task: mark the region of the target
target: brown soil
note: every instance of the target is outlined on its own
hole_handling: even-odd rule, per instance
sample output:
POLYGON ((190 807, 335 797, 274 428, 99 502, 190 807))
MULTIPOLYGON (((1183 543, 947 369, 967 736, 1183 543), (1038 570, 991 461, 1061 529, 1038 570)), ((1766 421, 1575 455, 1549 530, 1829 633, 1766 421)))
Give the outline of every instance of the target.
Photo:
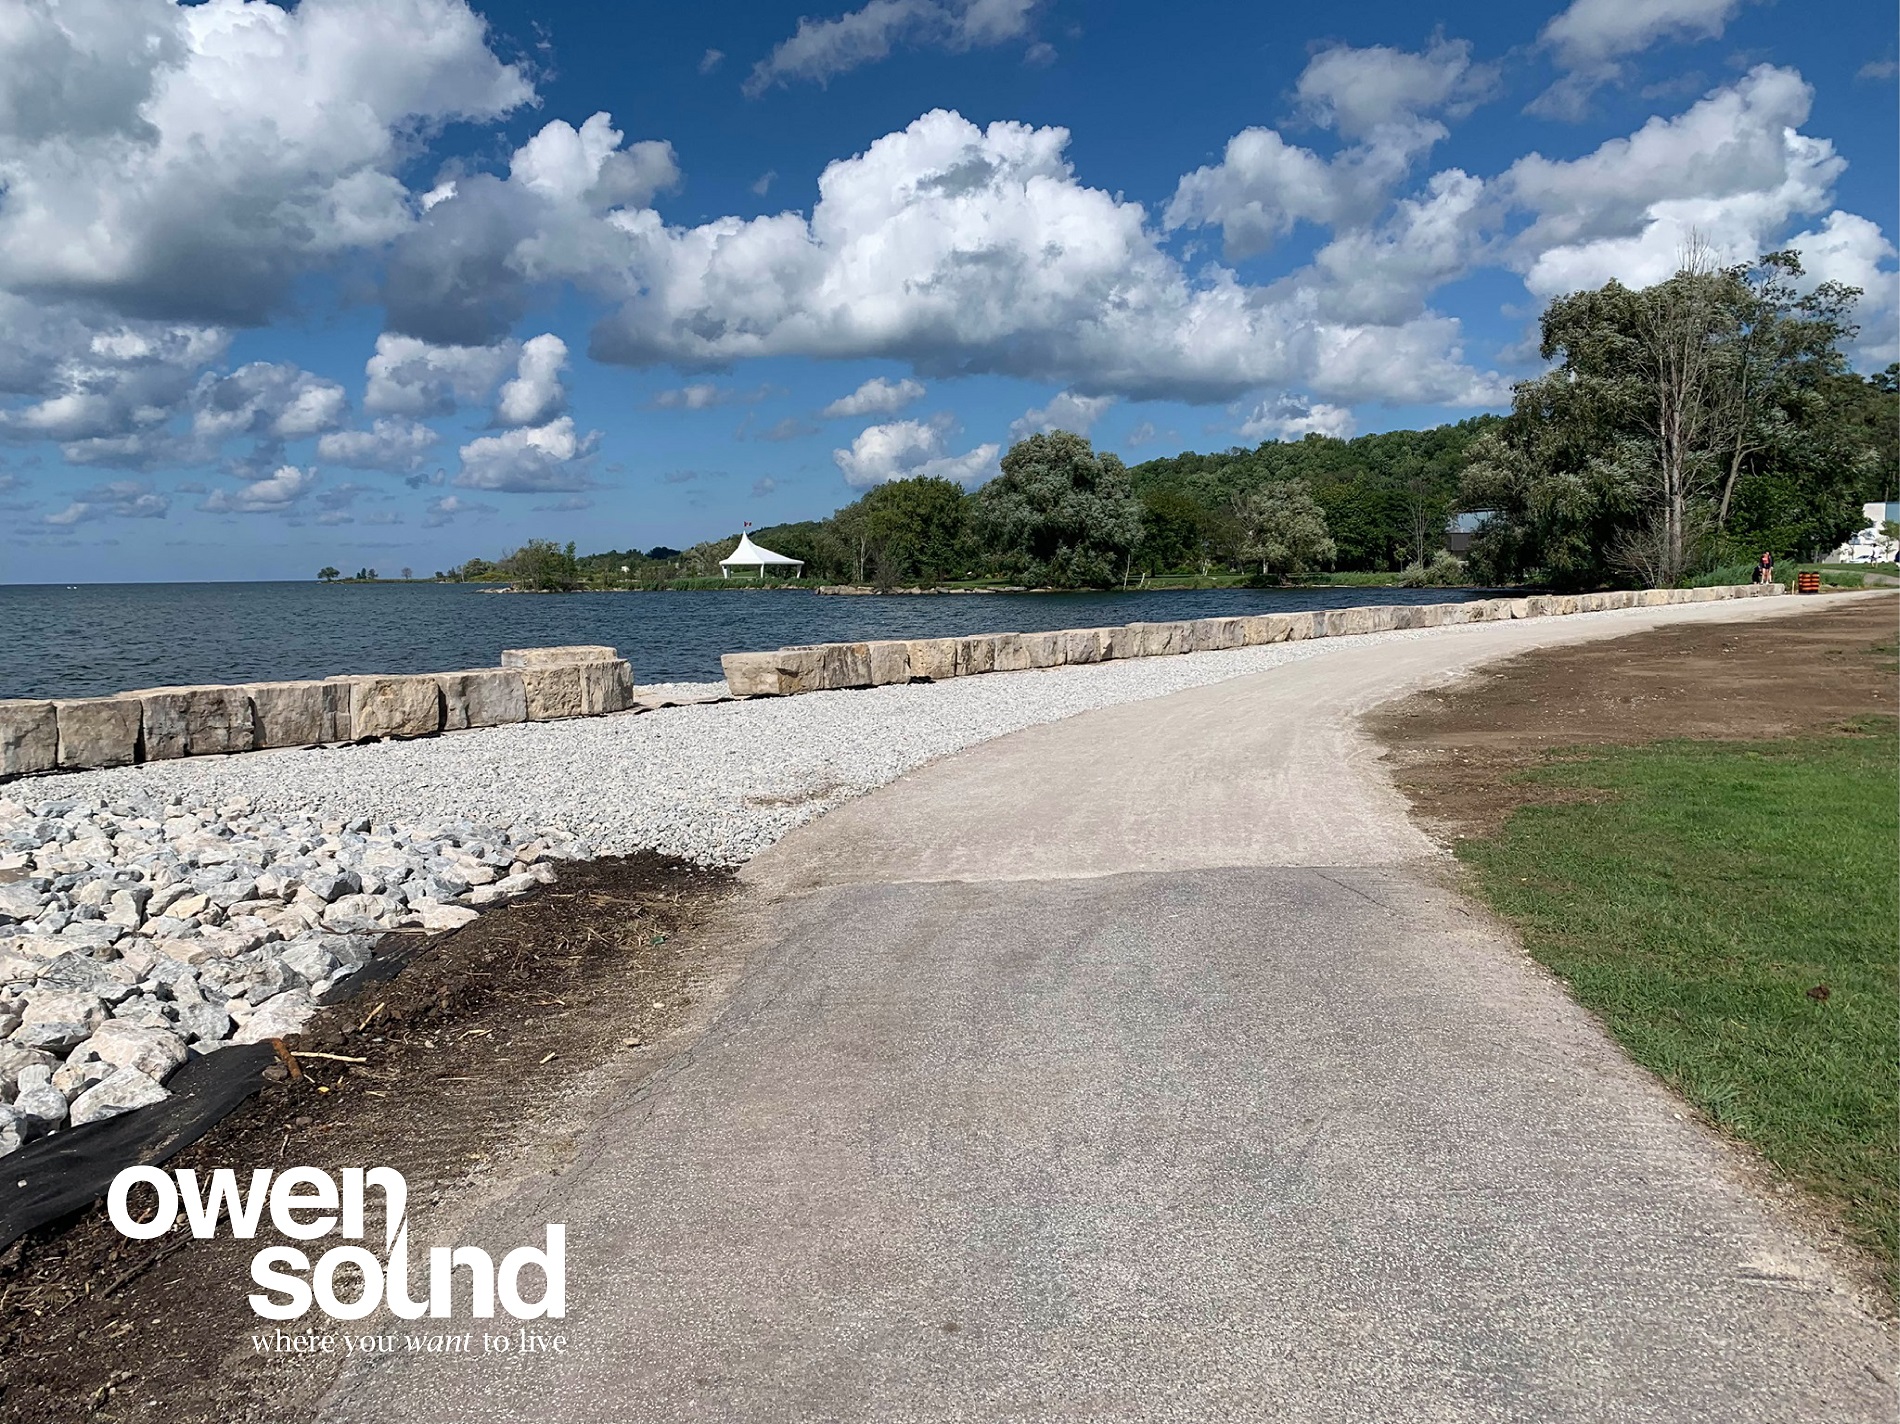
MULTIPOLYGON (((242 1183, 258 1165, 393 1166, 407 1177, 417 1240, 447 1240, 476 1207, 522 1179, 563 1169, 579 1130, 665 1061, 701 991, 716 993, 725 955, 693 932, 731 892, 731 876, 648 855, 566 866, 555 884, 431 941, 396 978, 324 1013, 290 1043, 293 1055, 328 1054, 363 1062, 296 1056, 297 1077, 276 1065, 273 1082, 167 1167, 236 1168, 242 1183)), ((191 1237, 182 1225, 149 1243, 121 1238, 98 1203, 75 1219, 31 1234, 0 1255, 0 1420, 48 1424, 52 1421, 271 1422, 308 1418, 333 1372, 324 1360, 255 1353, 250 1336, 267 1327, 248 1307, 250 1258, 265 1241, 191 1237)))
POLYGON ((1613 744, 1633 745, 1674 738, 1767 739, 1840 728, 1862 716, 1900 712, 1895 653, 1900 634, 1900 599, 1817 600, 1813 612, 1750 623, 1706 623, 1659 629, 1613 640, 1539 650, 1490 666, 1473 677, 1384 708, 1367 723, 1371 734, 1384 745, 1397 782, 1426 826, 1446 840, 1490 833, 1519 805, 1563 793, 1523 781, 1519 774, 1561 747, 1613 744))

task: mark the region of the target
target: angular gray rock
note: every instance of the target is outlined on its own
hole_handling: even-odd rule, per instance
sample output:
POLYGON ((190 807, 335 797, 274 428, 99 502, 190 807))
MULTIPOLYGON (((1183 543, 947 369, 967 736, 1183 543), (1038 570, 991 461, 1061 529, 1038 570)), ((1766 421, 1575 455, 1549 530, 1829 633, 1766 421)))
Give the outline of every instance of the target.
POLYGON ((79 1126, 162 1101, 170 1095, 162 1085, 134 1068, 118 1068, 105 1078, 78 1096, 71 1104, 69 1115, 72 1125, 79 1126))
POLYGON ((114 1067, 133 1067, 160 1083, 187 1059, 186 1043, 176 1034, 164 1029, 139 1026, 115 1017, 101 1024, 78 1051, 91 1053, 114 1067))
POLYGON ((282 1037, 296 1033, 316 1010, 315 1001, 305 989, 292 989, 258 1004, 231 1040, 234 1044, 256 1043, 275 1037, 282 1037))

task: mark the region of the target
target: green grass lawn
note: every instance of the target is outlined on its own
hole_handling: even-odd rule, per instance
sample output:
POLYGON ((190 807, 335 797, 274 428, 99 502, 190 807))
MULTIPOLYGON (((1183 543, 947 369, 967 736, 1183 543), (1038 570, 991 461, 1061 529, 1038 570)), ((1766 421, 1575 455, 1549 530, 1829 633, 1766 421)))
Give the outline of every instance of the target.
POLYGON ((1527 950, 1566 981, 1635 1059, 1657 1073, 1711 1119, 1840 1212, 1852 1231, 1884 1259, 1891 1289, 1900 1257, 1900 979, 1898 973, 1896 721, 1876 717, 1849 734, 1764 743, 1676 742, 1557 759, 1530 776, 1580 799, 1520 808, 1497 835, 1458 847, 1491 905, 1520 928, 1527 950))

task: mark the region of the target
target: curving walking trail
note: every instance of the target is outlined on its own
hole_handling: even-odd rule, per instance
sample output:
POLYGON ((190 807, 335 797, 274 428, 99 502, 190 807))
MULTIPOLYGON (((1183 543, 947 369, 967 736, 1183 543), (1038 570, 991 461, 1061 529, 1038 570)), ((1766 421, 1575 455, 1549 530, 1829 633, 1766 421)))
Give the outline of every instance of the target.
POLYGON ((564 1220, 569 1242, 568 1353, 556 1359, 389 1359, 347 1372, 323 1416, 338 1421, 920 1420, 1759 1421, 1891 1419, 1895 1343, 1793 1223, 1757 1195, 1744 1164, 1612 1044, 1507 935, 1450 887, 1443 855, 1411 824, 1356 725, 1368 707, 1529 647, 1630 633, 1676 621, 1778 618, 1801 607, 1793 598, 1473 626, 1426 639, 1341 650, 1257 675, 1025 730, 937 763, 806 826, 751 863, 748 967, 703 1033, 586 1141, 575 1164, 488 1212, 472 1239, 505 1247, 564 1220))

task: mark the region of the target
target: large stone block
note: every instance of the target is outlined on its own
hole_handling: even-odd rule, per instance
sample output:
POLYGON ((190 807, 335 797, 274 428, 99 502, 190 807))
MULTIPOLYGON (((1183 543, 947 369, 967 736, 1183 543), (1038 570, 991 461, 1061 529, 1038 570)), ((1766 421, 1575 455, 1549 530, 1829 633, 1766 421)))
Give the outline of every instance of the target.
POLYGON ((50 701, 10 699, 0 701, 0 777, 13 777, 52 770, 58 763, 58 741, 54 704, 50 701))
POLYGON ((517 723, 527 719, 527 703, 522 671, 514 668, 493 668, 434 674, 443 696, 443 730, 457 730, 517 723))
POLYGON ((1142 624, 1126 624, 1107 629, 1108 641, 1107 657, 1116 660, 1126 659, 1142 656, 1142 624))
POLYGON ((1244 646, 1259 646, 1286 640, 1288 629, 1282 617, 1271 615, 1250 615, 1241 618, 1244 646))
POLYGON ((325 735, 334 729, 333 720, 326 723, 326 711, 339 700, 334 691, 321 681, 286 681, 245 684, 242 689, 250 700, 253 711, 254 745, 259 748, 312 746, 327 740, 348 740, 325 735))
POLYGON ((879 640, 866 643, 872 685, 907 684, 911 678, 909 646, 907 642, 896 640, 879 640))
POLYGON ((1060 630, 1021 634, 1028 668, 1047 668, 1063 665, 1063 634, 1060 630))
POLYGON ((1143 622, 1127 625, 1135 634, 1135 656, 1165 656, 1182 654, 1192 649, 1192 624, 1185 622, 1143 622))
POLYGON ((586 715, 586 695, 580 663, 562 665, 530 666, 519 669, 524 689, 524 702, 527 719, 536 721, 565 719, 586 715))
POLYGON ((1369 606, 1329 610, 1322 615, 1316 614, 1316 619, 1324 617, 1324 636, 1332 637, 1356 635, 1389 630, 1393 627, 1394 610, 1389 606, 1369 606))
POLYGON ((144 689, 122 695, 138 698, 142 705, 140 760, 164 760, 191 755, 220 754, 253 750, 256 745, 253 707, 249 694, 240 686, 202 685, 144 689))
POLYGON ((57 763, 60 768, 110 767, 130 764, 136 759, 142 716, 142 705, 136 697, 114 697, 54 700, 57 735, 57 763))
POLYGON ((801 692, 860 688, 872 685, 869 645, 863 642, 818 645, 806 651, 808 655, 799 675, 797 690, 801 692))
POLYGON ((1062 662, 1066 665, 1085 665, 1110 659, 1111 629, 1091 629, 1065 630, 1055 636, 1060 640, 1062 662))
POLYGON ((1199 652, 1230 649, 1244 646, 1246 639, 1246 618, 1236 616, 1194 620, 1189 623, 1190 635, 1190 650, 1199 652))
POLYGON ((775 651, 725 654, 721 661, 729 691, 736 697, 773 696, 788 694, 794 690, 793 679, 781 665, 780 653, 775 651))
POLYGON ((1325 635, 1319 616, 1312 612, 1258 615, 1259 626, 1249 631, 1264 643, 1305 640, 1325 635))
POLYGON ((992 649, 990 670, 996 672, 1027 670, 1031 665, 1028 652, 1021 634, 1010 632, 988 635, 992 649))
POLYGON ((353 692, 348 679, 327 679, 323 684, 323 717, 322 740, 327 743, 345 743, 353 740, 352 709, 353 692))
POLYGON ((427 675, 363 675, 331 680, 349 685, 350 739, 359 741, 371 738, 408 738, 437 734, 443 726, 442 691, 433 677, 427 675))
POLYGON ((1442 625, 1445 620, 1444 605, 1404 605, 1395 609, 1391 627, 1398 630, 1411 630, 1442 625))
POLYGON ((995 666, 996 643, 993 635, 979 635, 957 639, 957 676, 981 675, 993 671, 995 666))
POLYGON ((634 704, 634 685, 630 661, 616 658, 608 660, 598 660, 582 664, 589 715, 605 714, 629 710, 634 704))
POLYGON ((910 676, 933 681, 948 679, 958 675, 958 662, 959 640, 953 638, 913 639, 907 642, 910 676))
POLYGON ((501 657, 501 667, 522 669, 538 667, 563 666, 576 663, 615 660, 619 655, 615 648, 602 645, 573 645, 556 647, 503 650, 501 657))

